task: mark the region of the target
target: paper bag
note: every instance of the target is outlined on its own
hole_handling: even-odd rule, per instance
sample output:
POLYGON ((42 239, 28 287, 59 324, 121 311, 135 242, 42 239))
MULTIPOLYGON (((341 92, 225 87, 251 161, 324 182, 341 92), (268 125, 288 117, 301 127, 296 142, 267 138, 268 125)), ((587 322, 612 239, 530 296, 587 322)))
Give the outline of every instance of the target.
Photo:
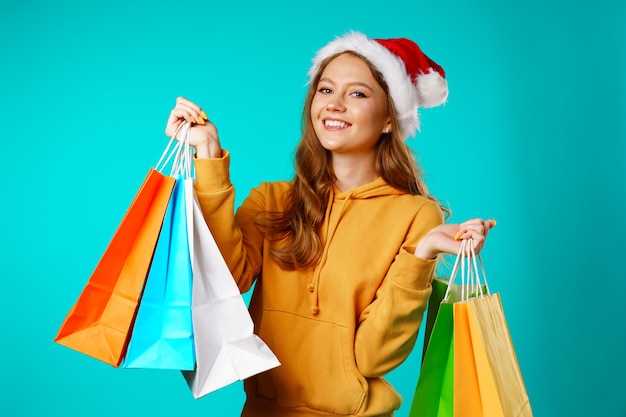
POLYGON ((477 382, 479 387, 479 392, 482 411, 482 415, 490 417, 505 417, 499 394, 497 390, 496 383, 487 354, 487 351, 480 330, 475 311, 476 303, 474 300, 468 307, 467 312, 468 323, 471 337, 477 382))
POLYGON ((142 297, 140 303, 127 351, 121 366, 127 368, 149 368, 187 370, 194 370, 195 360, 191 307, 192 275, 188 241, 184 189, 183 179, 177 179, 167 209, 142 297))
POLYGON ((529 403, 504 318, 498 293, 491 296, 480 257, 473 252, 472 241, 463 241, 448 282, 437 279, 433 282, 433 293, 429 308, 436 312, 429 340, 425 340, 425 352, 410 414, 414 417, 505 417, 532 416, 529 403), (442 343, 442 335, 452 340, 442 343), (456 282, 457 275, 461 276, 460 283, 456 282))
MULTIPOLYGON (((460 301, 453 304, 454 351, 453 355, 454 369, 454 417, 486 417, 483 411, 481 400, 480 390, 477 372, 477 365, 475 361, 473 341, 471 336, 468 317, 468 306, 472 301, 460 301)), ((495 415, 490 415, 488 417, 498 417, 495 415)))
POLYGON ((442 303, 439 307, 430 338, 431 339, 425 354, 409 415, 409 417, 453 417, 454 357, 453 314, 453 303, 442 303))
MULTIPOLYGON (((490 373, 493 379, 504 416, 519 417, 532 417, 532 411, 530 403, 504 314, 500 297, 497 293, 476 299, 472 305, 471 313, 475 315, 475 339, 484 345, 490 373)), ((492 395, 489 400, 494 400, 492 395)))
POLYGON ((153 254, 164 216, 174 184, 174 179, 163 175, 154 169, 150 169, 148 174, 83 291, 65 319, 55 339, 58 343, 118 367, 127 345, 133 320, 153 254))
POLYGON ((207 394, 234 382, 273 368, 281 364, 263 341, 253 333, 254 329, 252 321, 244 301, 235 282, 205 221, 198 201, 195 195, 193 178, 188 178, 185 182, 189 244, 192 262, 193 280, 192 310, 196 352, 196 369, 192 371, 183 373, 195 398, 199 398, 207 394))

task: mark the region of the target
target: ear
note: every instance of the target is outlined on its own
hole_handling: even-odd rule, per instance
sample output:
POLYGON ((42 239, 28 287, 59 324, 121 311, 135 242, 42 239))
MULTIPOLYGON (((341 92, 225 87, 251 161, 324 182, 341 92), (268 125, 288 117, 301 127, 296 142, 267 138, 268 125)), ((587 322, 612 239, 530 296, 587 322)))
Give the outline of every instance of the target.
POLYGON ((391 120, 387 120, 387 121, 384 127, 383 128, 382 133, 384 134, 388 134, 392 132, 392 129, 391 120))

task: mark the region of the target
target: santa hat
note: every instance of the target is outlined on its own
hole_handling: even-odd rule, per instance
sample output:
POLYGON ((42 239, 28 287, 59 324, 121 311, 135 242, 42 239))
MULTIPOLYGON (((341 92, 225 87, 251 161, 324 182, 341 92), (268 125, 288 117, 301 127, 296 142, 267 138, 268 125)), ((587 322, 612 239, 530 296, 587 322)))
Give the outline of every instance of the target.
POLYGON ((338 37, 318 51, 313 60, 313 64, 308 73, 310 82, 314 79, 320 69, 322 62, 327 58, 340 53, 350 51, 356 52, 367 59, 377 70, 381 72, 389 88, 389 93, 396 109, 402 133, 404 138, 412 136, 419 127, 418 107, 434 107, 445 103, 448 95, 448 90, 444 69, 437 64, 422 52, 418 45, 412 41, 404 38, 388 39, 371 39, 358 32, 351 32, 341 37, 338 37))

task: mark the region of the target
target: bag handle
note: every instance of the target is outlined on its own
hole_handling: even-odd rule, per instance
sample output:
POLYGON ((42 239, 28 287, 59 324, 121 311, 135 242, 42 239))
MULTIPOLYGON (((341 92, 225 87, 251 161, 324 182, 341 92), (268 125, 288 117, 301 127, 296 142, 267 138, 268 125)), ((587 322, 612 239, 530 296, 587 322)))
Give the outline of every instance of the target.
POLYGON ((471 298, 480 297, 484 295, 483 284, 487 295, 491 295, 487 280, 483 263, 480 254, 476 254, 473 245, 473 239, 466 239, 461 241, 461 245, 456 258, 449 280, 447 289, 442 302, 448 301, 451 289, 457 277, 459 269, 461 273, 461 301, 466 301, 471 298), (480 274, 479 272, 478 265, 480 265, 480 274))
POLYGON ((191 122, 183 121, 177 128, 172 136, 159 160, 155 166, 156 171, 162 172, 172 159, 174 158, 170 172, 170 176, 174 177, 183 176, 183 178, 189 178, 192 174, 192 163, 191 148, 189 144, 190 136, 191 122), (175 138, 181 133, 181 140, 175 138))
POLYGON ((191 123, 184 121, 182 124, 181 133, 182 137, 179 141, 179 150, 173 163, 172 172, 173 177, 181 176, 185 179, 191 176, 191 154, 189 142, 190 140, 191 123))
POLYGON ((183 127, 185 123, 181 123, 171 137, 166 147, 158 161, 155 166, 155 170, 162 172, 165 167, 169 162, 172 156, 176 154, 179 150, 180 142, 175 139, 178 134, 183 127), (174 149, 170 150, 173 143, 175 143, 174 149))
POLYGON ((481 258, 480 254, 476 254, 473 245, 470 244, 471 251, 473 264, 473 269, 476 277, 476 281, 480 289, 482 295, 482 291, 481 278, 482 276, 482 283, 486 290, 487 295, 491 295, 491 291, 490 291, 485 271, 484 265, 481 258), (477 262, 480 266, 480 275, 479 272, 477 262))

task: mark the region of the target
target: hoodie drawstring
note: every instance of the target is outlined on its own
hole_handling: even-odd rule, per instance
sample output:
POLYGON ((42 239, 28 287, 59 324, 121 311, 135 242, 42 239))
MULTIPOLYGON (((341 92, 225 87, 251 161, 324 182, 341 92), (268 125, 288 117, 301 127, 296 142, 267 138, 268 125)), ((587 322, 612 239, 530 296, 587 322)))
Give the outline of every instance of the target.
POLYGON ((334 224, 331 224, 330 217, 335 198, 335 194, 334 190, 331 190, 326 210, 325 216, 324 229, 322 230, 322 234, 324 249, 318 265, 315 269, 313 276, 313 281, 307 285, 308 292, 314 292, 314 302, 310 309, 311 314, 316 315, 320 312, 319 303, 320 281, 321 271, 326 262, 328 255, 329 246, 336 231, 341 218, 349 202, 353 198, 353 193, 351 192, 346 195, 340 208, 334 224))

